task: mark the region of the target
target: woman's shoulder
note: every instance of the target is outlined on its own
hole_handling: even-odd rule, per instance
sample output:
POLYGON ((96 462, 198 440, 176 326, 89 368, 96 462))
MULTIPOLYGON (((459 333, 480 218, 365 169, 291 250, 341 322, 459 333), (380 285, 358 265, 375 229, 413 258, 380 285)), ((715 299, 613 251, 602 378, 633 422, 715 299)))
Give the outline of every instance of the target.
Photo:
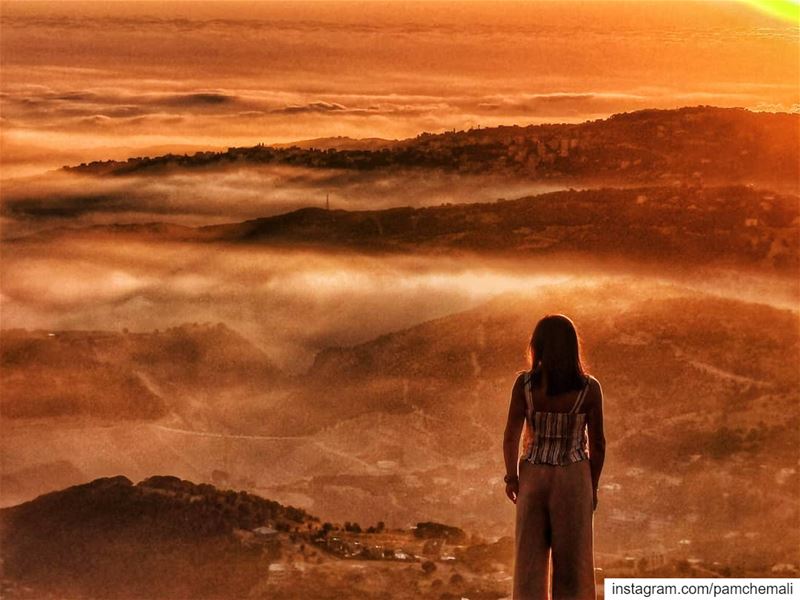
POLYGON ((530 370, 520 370, 516 372, 515 385, 521 385, 528 380, 531 374, 530 370))
POLYGON ((588 387, 586 395, 589 402, 602 397, 602 388, 600 383, 597 378, 590 374, 586 373, 585 377, 588 387))

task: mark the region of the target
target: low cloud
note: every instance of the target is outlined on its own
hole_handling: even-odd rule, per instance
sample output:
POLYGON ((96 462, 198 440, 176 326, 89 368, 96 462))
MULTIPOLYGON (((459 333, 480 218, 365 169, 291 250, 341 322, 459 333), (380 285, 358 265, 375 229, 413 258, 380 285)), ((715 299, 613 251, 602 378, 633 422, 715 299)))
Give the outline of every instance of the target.
MULTIPOLYGON (((797 103, 798 56, 786 50, 796 37, 796 28, 780 25, 741 6, 721 13, 716 6, 630 13, 629 8, 588 4, 567 19, 560 7, 518 4, 498 12, 478 3, 458 12, 432 5, 419 5, 399 12, 387 6, 351 7, 336 5, 250 7, 246 14, 230 15, 228 6, 185 9, 157 4, 99 11, 89 6, 35 8, 9 5, 4 15, 1 112, 4 137, 53 152, 54 159, 41 158, 41 170, 61 166, 64 153, 80 155, 81 161, 108 159, 98 149, 163 145, 222 146, 273 143, 332 136, 399 138, 453 129, 548 122, 575 122, 643 108, 670 108, 698 103, 789 110, 797 103), (697 52, 698 44, 713 44, 714 53, 697 52)), ((3 142, 3 163, 20 164, 19 144, 3 142)))
MULTIPOLYGON (((286 371, 304 372, 317 352, 324 347, 356 344, 417 323, 467 309, 505 292, 533 293, 545 286, 593 285, 622 278, 628 298, 649 292, 646 287, 653 283, 644 272, 629 276, 598 270, 597 264, 583 263, 577 257, 496 260, 414 256, 374 257, 344 253, 334 250, 311 252, 195 244, 163 244, 129 240, 81 238, 7 244, 1 265, 3 326, 9 328, 148 330, 165 328, 184 322, 225 322, 260 346, 286 371)), ((795 303, 796 292, 788 284, 780 285, 767 277, 737 275, 734 281, 714 280, 705 276, 703 281, 680 282, 698 289, 760 302, 784 295, 795 303)))
POLYGON ((164 104, 182 107, 209 106, 225 105, 234 103, 238 99, 236 96, 222 93, 202 92, 196 92, 196 93, 177 95, 163 99, 164 104))
POLYGON ((183 225, 197 225, 238 221, 277 214, 310 205, 323 206, 327 195, 333 207, 351 210, 379 209, 395 206, 419 206, 495 200, 499 198, 510 198, 562 189, 558 184, 544 184, 496 176, 490 177, 434 172, 385 173, 314 169, 278 165, 261 167, 230 168, 222 171, 177 172, 156 177, 132 176, 100 178, 62 172, 5 182, 0 213, 5 220, 4 237, 16 237, 49 228, 64 226, 86 226, 119 222, 165 222, 183 225))
POLYGON ((348 109, 343 104, 318 101, 303 105, 291 105, 281 108, 272 110, 275 113, 288 113, 321 112, 344 111, 348 109))
POLYGON ((490 265, 465 265, 453 259, 400 258, 389 259, 327 253, 277 252, 267 249, 220 248, 189 245, 154 245, 132 242, 121 245, 106 241, 86 239, 74 242, 64 241, 48 244, 16 244, 8 249, 2 265, 4 327, 49 328, 145 329, 164 328, 185 321, 224 321, 264 348, 283 368, 292 371, 305 371, 317 350, 330 345, 347 345, 367 340, 383 333, 474 305, 500 292, 565 280, 564 276, 497 271, 490 265), (334 310, 338 318, 329 318, 334 310))

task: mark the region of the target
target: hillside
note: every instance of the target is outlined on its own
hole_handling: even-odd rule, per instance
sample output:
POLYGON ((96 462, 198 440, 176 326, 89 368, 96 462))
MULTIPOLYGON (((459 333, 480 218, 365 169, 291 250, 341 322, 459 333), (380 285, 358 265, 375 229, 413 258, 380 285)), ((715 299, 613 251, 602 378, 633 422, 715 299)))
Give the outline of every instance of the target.
MULTIPOLYGON (((376 522, 405 527, 423 516, 487 535, 511 535, 511 505, 502 499, 500 442, 516 368, 524 368, 525 341, 537 317, 553 311, 568 313, 580 327, 590 371, 602 382, 606 400, 608 459, 601 492, 602 517, 597 525, 599 551, 623 555, 631 549, 680 551, 680 540, 692 539, 691 557, 758 571, 782 562, 797 563, 797 448, 800 341, 797 312, 705 294, 672 285, 650 283, 632 278, 628 281, 543 287, 521 295, 505 295, 473 309, 428 321, 357 345, 323 350, 305 376, 285 380, 276 392, 269 380, 256 387, 245 372, 237 372, 241 394, 228 394, 223 386, 203 397, 177 421, 171 415, 134 424, 108 419, 99 426, 52 419, 5 419, 3 441, 5 493, 17 498, 54 482, 119 473, 138 478, 161 470, 197 480, 232 483, 286 503, 301 506, 327 520, 376 522), (54 465, 68 455, 71 465, 54 465), (763 529, 765 518, 776 527, 763 529)), ((82 388, 84 398, 104 398, 105 383, 100 378, 82 388)), ((63 370, 77 378, 84 369, 78 360, 63 370)), ((183 365, 177 363, 170 372, 180 381, 183 365)))
POLYGON ((7 418, 82 416, 116 419, 158 419, 174 412, 189 416, 193 400, 213 401, 222 392, 229 394, 238 390, 251 391, 260 387, 278 387, 284 379, 279 370, 250 342, 224 325, 187 324, 165 330, 147 333, 91 331, 40 331, 8 330, 2 332, 3 343, 0 349, 0 366, 3 370, 2 397, 0 401, 0 415, 7 418))
POLYGON ((605 386, 609 456, 601 498, 605 511, 597 526, 600 549, 610 552, 653 544, 678 547, 679 539, 693 539, 693 552, 707 560, 731 559, 733 547, 717 543, 721 537, 748 536, 750 550, 736 549, 741 561, 795 561, 800 533, 796 526, 797 448, 795 442, 800 420, 795 407, 800 381, 795 366, 800 360, 798 314, 760 305, 632 283, 627 289, 617 286, 577 287, 532 298, 508 296, 473 310, 435 320, 354 347, 326 350, 317 357, 308 385, 288 397, 275 429, 305 433, 354 458, 385 466, 385 472, 319 475, 275 489, 309 496, 317 513, 386 515, 387 508, 400 519, 411 508, 429 507, 433 519, 458 514, 457 524, 473 528, 492 521, 501 530, 505 513, 495 490, 502 468, 500 446, 515 366, 523 367, 524 339, 538 316, 551 311, 566 312, 581 326, 590 370, 605 386), (760 527, 766 518, 777 524, 778 537, 760 527), (650 526, 646 533, 631 529, 631 522, 650 526), (733 497, 727 489, 746 490, 733 497))
POLYGON ((510 537, 491 543, 444 524, 425 522, 410 530, 389 530, 381 523, 363 530, 356 524, 325 523, 303 511, 243 492, 221 489, 168 476, 153 476, 134 485, 129 479, 119 476, 104 478, 45 495, 24 504, 0 511, 0 538, 3 548, 2 594, 4 598, 148 599, 269 597, 274 598, 382 598, 390 588, 401 598, 443 598, 445 580, 451 593, 494 599, 506 596, 513 547, 510 537))
POLYGON ((379 211, 328 211, 310 208, 283 215, 231 225, 211 226, 197 230, 207 240, 248 243, 327 246, 390 252, 452 252, 465 251, 505 255, 581 254, 599 257, 686 264, 710 263, 769 268, 794 273, 800 265, 797 233, 800 211, 797 198, 743 187, 695 188, 662 188, 610 189, 556 192, 511 201, 419 208, 402 208, 379 211))
MULTIPOLYGON (((509 596, 513 563, 513 537, 505 536, 492 541, 440 522, 422 520, 405 529, 388 528, 381 522, 366 527, 352 521, 341 523, 324 522, 307 512, 247 493, 194 483, 171 476, 152 476, 135 485, 124 476, 99 479, 45 495, 21 505, 0 510, 0 539, 4 552, 0 591, 4 598, 19 600, 54 598, 121 600, 191 598, 230 599, 253 597, 292 599, 380 599, 391 589, 392 596, 410 600, 417 598, 452 600, 465 597, 498 600, 509 596)), ((714 570, 676 556, 660 561, 597 555, 596 581, 601 590, 605 576, 759 576, 776 574, 719 563, 714 570)))
POLYGON ((358 251, 367 253, 452 255, 469 254, 518 258, 523 257, 577 256, 596 261, 622 261, 626 263, 693 270, 700 264, 777 272, 794 275, 800 265, 800 248, 797 235, 800 213, 798 197, 745 186, 704 187, 698 186, 662 186, 621 189, 566 190, 506 201, 364 211, 325 210, 318 208, 305 208, 277 216, 235 223, 194 228, 158 224, 97 226, 81 229, 63 228, 10 242, 10 246, 62 237, 192 243, 273 246, 279 248, 358 251))
POLYGON ((235 536, 238 531, 249 532, 259 527, 287 531, 313 524, 313 518, 302 511, 242 492, 218 490, 211 485, 197 485, 172 477, 151 477, 135 485, 124 476, 101 479, 42 496, 30 502, 0 511, 4 567, 4 584, 13 591, 33 588, 40 593, 73 598, 165 598, 169 597, 230 598, 245 595, 264 575, 264 567, 278 556, 278 548, 258 544, 246 545, 235 536))
POLYGON ((507 126, 437 134, 424 133, 414 138, 390 144, 349 149, 347 145, 337 148, 321 142, 318 147, 295 146, 287 148, 262 145, 229 149, 224 152, 199 152, 192 155, 169 154, 157 157, 137 157, 122 161, 99 161, 64 168, 73 172, 98 175, 160 174, 179 169, 208 169, 274 164, 333 169, 373 170, 380 169, 440 169, 465 173, 504 173, 535 179, 561 178, 575 180, 644 182, 696 179, 727 182, 770 181, 796 185, 800 175, 800 141, 800 115, 785 113, 754 113, 744 109, 697 106, 671 110, 642 110, 578 124, 548 124, 523 127, 507 126))

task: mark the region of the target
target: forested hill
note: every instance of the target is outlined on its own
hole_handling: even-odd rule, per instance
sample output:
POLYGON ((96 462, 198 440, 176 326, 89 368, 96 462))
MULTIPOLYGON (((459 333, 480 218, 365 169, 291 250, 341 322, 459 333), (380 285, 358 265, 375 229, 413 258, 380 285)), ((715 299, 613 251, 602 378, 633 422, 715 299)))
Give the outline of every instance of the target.
POLYGON ((135 485, 125 476, 107 477, 44 495, 24 504, 0 510, 0 537, 4 550, 4 567, 0 581, 3 598, 24 600, 50 598, 127 600, 138 598, 173 600, 177 598, 239 600, 243 598, 324 599, 385 599, 385 589, 398 589, 400 600, 423 598, 440 600, 442 579, 448 580, 457 597, 500 598, 509 585, 502 574, 510 571, 514 540, 506 535, 493 543, 444 523, 422 521, 406 529, 389 529, 382 523, 362 529, 357 522, 330 523, 297 508, 248 493, 162 475, 149 477, 135 485))
POLYGON ((262 578, 269 564, 259 547, 249 548, 240 540, 243 534, 253 538, 259 527, 284 532, 315 525, 319 520, 304 511, 244 492, 217 489, 209 484, 196 484, 171 476, 153 476, 135 485, 125 476, 104 478, 41 496, 29 502, 0 511, 0 536, 4 549, 3 587, 8 589, 8 597, 27 598, 242 598, 262 578))
POLYGON ((473 253, 489 256, 516 256, 579 255, 601 260, 610 259, 668 265, 711 265, 761 269, 788 274, 794 273, 800 264, 797 230, 800 219, 797 195, 776 193, 748 186, 727 186, 713 187, 678 185, 616 189, 565 190, 505 201, 361 211, 332 210, 310 207, 271 217, 196 228, 157 223, 91 226, 86 228, 57 228, 15 241, 19 244, 54 237, 114 238, 170 242, 215 243, 300 248, 320 248, 371 253, 395 253, 418 252, 455 255, 473 253))
POLYGON ((800 113, 756 113, 744 109, 698 106, 667 110, 651 109, 614 115, 609 118, 576 124, 552 124, 482 128, 436 134, 424 133, 415 138, 374 146, 316 147, 312 145, 233 147, 223 152, 200 152, 193 154, 130 158, 126 161, 99 161, 63 168, 68 171, 94 175, 163 174, 182 169, 219 169, 272 164, 316 168, 364 170, 422 168, 477 174, 508 174, 531 179, 570 178, 590 180, 663 181, 694 179, 736 181, 772 181, 796 185, 800 176, 800 113))

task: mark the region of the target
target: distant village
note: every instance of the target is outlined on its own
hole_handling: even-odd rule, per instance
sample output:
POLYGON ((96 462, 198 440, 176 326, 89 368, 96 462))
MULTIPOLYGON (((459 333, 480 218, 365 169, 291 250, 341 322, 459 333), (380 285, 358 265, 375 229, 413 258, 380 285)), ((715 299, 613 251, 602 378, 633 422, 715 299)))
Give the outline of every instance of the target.
MULTIPOLYGON (((272 582, 285 581, 288 585, 294 578, 331 558, 351 562, 354 566, 369 561, 412 565, 417 578, 430 580, 430 587, 443 586, 445 581, 453 587, 475 585, 487 586, 497 593, 486 597, 503 598, 512 582, 513 557, 513 538, 505 537, 491 543, 475 538, 470 539, 461 529, 427 521, 408 529, 389 530, 381 523, 362 530, 357 523, 346 523, 342 526, 325 523, 319 528, 283 533, 271 527, 260 527, 248 532, 239 533, 244 544, 261 546, 272 557, 269 571, 272 582)), ((745 576, 796 577, 799 572, 795 564, 777 563, 766 571, 757 569, 739 569, 717 562, 709 563, 691 553, 691 540, 682 539, 675 549, 634 549, 623 555, 596 553, 595 573, 600 598, 605 577, 741 577, 745 576)), ((631 522, 631 516, 616 511, 611 518, 631 522)))
POLYGON ((620 174, 629 181, 668 182, 722 178, 731 183, 734 172, 744 181, 756 177, 797 179, 797 166, 788 154, 781 152, 779 139, 796 119, 796 115, 761 115, 740 109, 723 109, 699 106, 670 111, 641 111, 578 124, 550 124, 531 126, 504 126, 437 133, 423 133, 414 138, 387 142, 379 147, 366 143, 363 149, 307 146, 272 146, 261 143, 251 147, 231 147, 222 152, 198 152, 191 155, 168 154, 156 157, 133 157, 125 161, 97 161, 63 168, 68 171, 98 175, 124 175, 145 170, 157 173, 176 168, 222 168, 239 165, 277 164, 310 168, 369 170, 397 168, 425 168, 479 174, 492 173, 534 178, 588 177, 595 180, 620 174), (777 143, 769 146, 762 145, 765 140, 777 143), (715 135, 720 130, 726 131, 724 136, 715 135))

